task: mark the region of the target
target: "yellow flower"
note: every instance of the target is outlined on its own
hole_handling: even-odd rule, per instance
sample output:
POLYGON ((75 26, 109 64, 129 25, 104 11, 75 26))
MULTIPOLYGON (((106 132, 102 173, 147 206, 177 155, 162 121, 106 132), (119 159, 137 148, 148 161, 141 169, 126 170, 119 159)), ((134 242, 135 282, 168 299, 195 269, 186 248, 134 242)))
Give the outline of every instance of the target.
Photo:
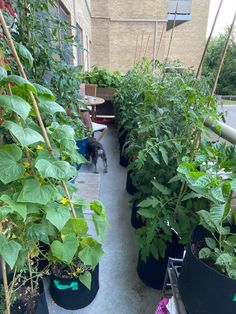
POLYGON ((79 273, 83 271, 82 270, 79 266, 76 270, 78 274, 79 273))
POLYGON ((64 205, 68 203, 70 201, 66 198, 64 198, 59 201, 59 202, 64 205))
POLYGON ((24 162, 25 169, 26 168, 30 168, 30 163, 28 162, 24 162))
POLYGON ((73 272, 73 276, 76 277, 77 276, 76 272, 73 272))
POLYGON ((13 233, 11 238, 13 239, 17 238, 17 236, 13 233))
POLYGON ((25 175, 26 176, 30 176, 30 173, 26 172, 25 175))
POLYGON ((40 145, 37 145, 36 149, 39 150, 44 150, 44 147, 40 145))

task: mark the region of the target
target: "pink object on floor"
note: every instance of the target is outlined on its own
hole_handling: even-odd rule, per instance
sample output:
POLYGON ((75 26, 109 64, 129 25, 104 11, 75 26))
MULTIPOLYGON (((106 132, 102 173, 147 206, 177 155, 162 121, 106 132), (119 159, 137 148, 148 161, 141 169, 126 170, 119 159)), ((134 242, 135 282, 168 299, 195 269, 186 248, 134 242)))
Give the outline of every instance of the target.
POLYGON ((155 312, 155 314, 170 314, 166 307, 167 303, 168 305, 169 300, 170 299, 166 297, 162 299, 159 303, 155 312))

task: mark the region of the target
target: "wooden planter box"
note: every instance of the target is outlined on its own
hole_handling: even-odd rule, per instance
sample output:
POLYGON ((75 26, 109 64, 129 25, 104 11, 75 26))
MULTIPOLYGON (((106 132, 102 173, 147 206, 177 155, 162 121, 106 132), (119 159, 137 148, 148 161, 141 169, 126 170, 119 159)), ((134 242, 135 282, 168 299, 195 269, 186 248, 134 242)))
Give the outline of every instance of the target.
POLYGON ((107 101, 111 101, 112 100, 112 96, 118 91, 114 88, 108 87, 101 88, 103 87, 97 87, 97 91, 96 96, 104 99, 107 101))

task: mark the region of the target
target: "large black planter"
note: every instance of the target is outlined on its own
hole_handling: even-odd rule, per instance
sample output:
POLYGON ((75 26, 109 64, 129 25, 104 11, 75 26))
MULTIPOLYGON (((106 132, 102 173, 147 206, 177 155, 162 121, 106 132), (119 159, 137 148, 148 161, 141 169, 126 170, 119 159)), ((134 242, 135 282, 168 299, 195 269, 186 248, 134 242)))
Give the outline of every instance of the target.
POLYGON ((126 191, 131 195, 133 195, 139 191, 133 184, 132 179, 132 173, 133 172, 129 171, 127 173, 126 187, 126 191))
MULTIPOLYGON (((187 249, 178 281, 178 287, 184 304, 187 310, 192 314, 236 314, 236 280, 231 279, 207 265, 193 254, 190 244, 187 249)), ((209 232, 200 225, 193 230, 191 243, 194 243, 205 240, 203 239, 210 236, 209 232)))
POLYGON ((124 167, 127 167, 129 164, 129 160, 122 152, 121 150, 120 155, 120 165, 124 167))
POLYGON ((83 308, 90 304, 95 298, 99 288, 99 267, 98 265, 92 273, 92 278, 91 291, 86 287, 77 279, 71 279, 63 278, 52 275, 50 277, 50 293, 52 298, 56 304, 65 309, 71 310, 75 310, 83 308))
POLYGON ((132 206, 131 223, 132 227, 136 229, 143 227, 145 224, 145 222, 143 222, 140 215, 139 216, 137 212, 139 209, 139 207, 138 207, 136 202, 134 202, 132 206))
POLYGON ((140 252, 139 255, 137 267, 137 271, 138 275, 143 282, 145 284, 150 287, 154 289, 162 290, 164 282, 167 266, 169 257, 178 258, 182 258, 184 249, 183 245, 178 243, 179 238, 175 232, 173 232, 172 237, 172 243, 168 244, 165 257, 158 260, 151 256, 145 262, 141 260, 141 256, 140 252))
MULTIPOLYGON (((38 282, 39 286, 39 293, 35 310, 33 313, 36 314, 49 314, 49 312, 46 299, 44 288, 43 280, 40 277, 38 282)), ((25 303, 19 299, 20 300, 16 300, 11 306, 11 314, 29 314, 29 313, 24 307, 24 305, 25 303)), ((11 273, 7 275, 8 281, 8 283, 10 283, 13 277, 13 274, 11 273)), ((29 286, 30 282, 31 281, 27 281, 26 286, 29 286)), ((0 283, 2 284, 2 279, 1 277, 0 283)))

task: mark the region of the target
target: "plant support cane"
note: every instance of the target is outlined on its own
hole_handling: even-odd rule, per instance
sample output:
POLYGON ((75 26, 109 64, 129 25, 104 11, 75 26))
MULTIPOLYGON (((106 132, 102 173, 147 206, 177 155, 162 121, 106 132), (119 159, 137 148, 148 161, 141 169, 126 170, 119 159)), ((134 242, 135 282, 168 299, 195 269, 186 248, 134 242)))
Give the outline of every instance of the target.
MULTIPOLYGON (((7 27, 5 20, 1 11, 0 9, 0 22, 9 44, 9 46, 16 61, 18 68, 19 71, 23 78, 27 79, 23 66, 20 60, 16 50, 10 33, 7 27)), ((30 90, 29 93, 36 115, 37 119, 42 131, 45 142, 52 157, 53 155, 54 157, 54 153, 50 143, 46 129, 42 120, 38 105, 34 96, 32 92, 30 90)), ((73 204, 70 197, 68 190, 65 183, 62 180, 62 185, 69 202, 70 206, 70 208, 74 217, 76 217, 76 215, 73 204)))
MULTIPOLYGON (((1 260, 1 267, 3 279, 4 291, 6 305, 6 309, 5 313, 8 314, 10 314, 10 299, 8 283, 7 277, 6 264, 4 259, 2 257, 1 260)), ((2 223, 0 223, 0 234, 2 234, 2 223)))

